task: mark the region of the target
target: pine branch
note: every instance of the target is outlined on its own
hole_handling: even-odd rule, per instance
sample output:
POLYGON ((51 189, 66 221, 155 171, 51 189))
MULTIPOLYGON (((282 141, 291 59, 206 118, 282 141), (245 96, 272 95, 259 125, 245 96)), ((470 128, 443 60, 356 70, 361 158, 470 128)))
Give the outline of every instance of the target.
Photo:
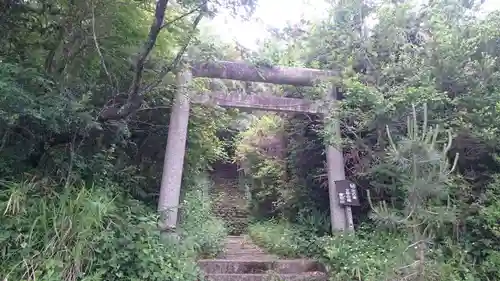
POLYGON ((443 146, 438 146, 443 130, 437 125, 433 128, 428 126, 427 111, 427 105, 423 109, 423 121, 420 126, 415 105, 412 105, 411 116, 407 117, 407 127, 406 138, 396 143, 388 127, 386 126, 387 136, 389 144, 389 152, 386 159, 396 165, 404 164, 404 168, 396 167, 401 173, 401 187, 406 190, 407 196, 404 212, 405 216, 400 220, 396 214, 401 211, 387 209, 386 202, 381 202, 379 207, 375 207, 368 191, 368 201, 376 219, 383 220, 403 227, 414 240, 406 249, 415 248, 414 257, 415 263, 402 268, 412 268, 412 272, 403 278, 414 276, 418 280, 424 280, 428 271, 427 264, 427 248, 431 240, 435 218, 441 216, 445 219, 450 217, 448 212, 442 209, 438 213, 430 204, 431 200, 440 190, 444 190, 446 182, 451 174, 456 168, 458 159, 458 153, 454 158, 451 167, 448 158, 448 153, 452 146, 452 134, 449 130, 445 131, 446 135, 443 146))

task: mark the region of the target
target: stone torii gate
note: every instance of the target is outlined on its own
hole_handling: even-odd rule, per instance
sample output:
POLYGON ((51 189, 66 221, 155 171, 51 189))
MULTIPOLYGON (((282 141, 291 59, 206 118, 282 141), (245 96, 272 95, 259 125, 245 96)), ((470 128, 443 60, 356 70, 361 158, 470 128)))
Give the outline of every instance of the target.
MULTIPOLYGON (((269 67, 259 67, 239 62, 212 62, 196 63, 178 72, 176 77, 178 87, 172 109, 167 141, 158 207, 161 216, 160 223, 160 230, 167 233, 175 232, 177 221, 184 160, 190 108, 190 103, 207 104, 215 104, 223 107, 246 108, 273 111, 319 113, 325 116, 330 116, 336 97, 333 90, 329 93, 325 93, 325 101, 312 101, 303 99, 235 93, 212 92, 193 95, 189 90, 189 86, 193 77, 214 78, 299 86, 312 86, 318 80, 336 75, 332 72, 301 68, 269 67)), ((330 144, 326 146, 331 223, 332 221, 332 231, 353 231, 353 225, 352 214, 350 206, 342 206, 337 191, 338 187, 336 183, 345 179, 343 153, 330 144)), ((340 128, 338 120, 334 119, 335 134, 340 140, 340 128)))

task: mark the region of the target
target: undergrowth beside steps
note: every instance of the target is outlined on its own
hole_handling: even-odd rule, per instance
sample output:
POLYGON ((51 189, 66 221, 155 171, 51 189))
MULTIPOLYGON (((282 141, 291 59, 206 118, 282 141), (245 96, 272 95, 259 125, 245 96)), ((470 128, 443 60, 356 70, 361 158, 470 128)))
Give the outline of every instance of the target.
POLYGON ((107 185, 105 189, 100 186, 88 186, 81 184, 66 186, 51 185, 41 179, 22 182, 3 182, 0 194, 0 257, 2 261, 0 268, 0 277, 4 280, 31 280, 58 281, 83 280, 87 281, 102 280, 161 280, 196 281, 201 276, 195 261, 199 256, 210 257, 221 251, 226 231, 223 223, 210 213, 210 203, 202 191, 203 186, 210 183, 206 180, 189 187, 182 207, 183 219, 181 226, 183 239, 178 242, 162 240, 157 229, 157 216, 155 210, 121 192, 119 186, 107 185))

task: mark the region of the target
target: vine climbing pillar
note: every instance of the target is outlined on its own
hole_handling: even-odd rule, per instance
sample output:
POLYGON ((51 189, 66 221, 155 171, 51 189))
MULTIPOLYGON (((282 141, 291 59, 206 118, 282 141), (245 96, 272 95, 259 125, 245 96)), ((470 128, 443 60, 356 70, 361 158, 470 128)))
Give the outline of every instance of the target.
POLYGON ((190 70, 183 70, 177 73, 177 90, 172 108, 168 131, 167 146, 166 144, 163 170, 158 205, 158 209, 160 216, 159 226, 162 233, 171 233, 175 232, 177 224, 178 212, 184 160, 190 109, 189 88, 192 78, 192 74, 190 70))
POLYGON ((326 102, 330 104, 330 109, 325 117, 325 126, 329 125, 333 140, 333 144, 328 142, 326 149, 327 168, 329 193, 330 209, 332 231, 335 232, 346 230, 352 232, 354 229, 352 211, 350 206, 342 206, 340 201, 337 182, 346 179, 343 154, 341 146, 341 135, 340 122, 338 116, 334 116, 337 114, 337 104, 338 94, 335 86, 334 86, 328 97, 326 102))

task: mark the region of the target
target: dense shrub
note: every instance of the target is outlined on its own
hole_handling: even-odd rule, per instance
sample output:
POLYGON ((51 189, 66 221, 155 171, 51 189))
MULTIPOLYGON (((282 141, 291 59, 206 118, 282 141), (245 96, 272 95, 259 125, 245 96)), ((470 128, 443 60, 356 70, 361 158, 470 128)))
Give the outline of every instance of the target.
POLYGON ((253 120, 248 129, 241 132, 236 136, 235 143, 235 161, 242 167, 247 185, 249 197, 249 207, 253 216, 263 218, 269 218, 275 216, 284 210, 289 195, 285 187, 285 179, 286 167, 284 157, 284 145, 282 136, 283 132, 283 121, 279 116, 270 114, 253 120))
POLYGON ((210 196, 208 195, 208 191, 211 185, 210 181, 205 177, 199 177, 196 181, 196 185, 190 187, 190 190, 185 194, 181 210, 182 216, 181 229, 183 232, 183 239, 185 244, 191 246, 194 251, 207 258, 215 256, 222 251, 224 240, 228 234, 228 230, 222 219, 215 217, 212 212, 210 196))
POLYGON ((180 243, 171 239, 162 239, 157 228, 157 217, 153 210, 149 210, 136 200, 126 200, 118 211, 108 223, 108 227, 94 238, 93 257, 89 266, 89 273, 95 272, 96 280, 196 280, 201 276, 195 262, 196 257, 198 253, 194 251, 194 247, 184 241, 180 243))
POLYGON ((43 181, 29 181, 21 183, 3 181, 0 195, 0 205, 2 212, 0 219, 0 253, 2 261, 0 273, 2 279, 7 280, 170 280, 186 281, 197 280, 201 276, 194 260, 200 256, 211 256, 221 250, 221 242, 226 233, 223 224, 211 215, 209 200, 195 186, 186 196, 183 208, 184 220, 182 224, 183 236, 182 242, 162 239, 157 228, 157 216, 155 210, 119 191, 119 187, 109 184, 104 188, 96 186, 73 185, 62 187, 43 181))
MULTIPOLYGON (((285 221, 267 221, 252 224, 249 228, 251 238, 260 246, 272 253, 287 257, 311 257, 320 261, 327 267, 331 281, 352 280, 374 281, 383 280, 398 280, 405 277, 412 281, 412 276, 406 275, 407 269, 413 267, 413 248, 409 246, 410 240, 403 232, 382 230, 376 231, 369 225, 363 225, 358 228, 355 235, 351 234, 338 234, 319 237, 315 235, 302 226, 291 224, 285 221)), ((468 280, 486 280, 472 274, 472 266, 466 258, 467 253, 457 248, 453 249, 453 256, 445 255, 441 249, 433 247, 431 255, 427 265, 428 272, 425 280, 468 280)))
MULTIPOLYGON (((353 208, 356 225, 366 223, 367 228, 357 231, 356 237, 334 237, 332 241, 323 241, 322 251, 310 250, 311 255, 322 257, 339 273, 338 278, 362 280, 385 280, 392 277, 408 280, 500 280, 498 215, 499 132, 499 29, 500 13, 482 14, 478 12, 479 1, 431 1, 426 5, 416 6, 410 1, 341 1, 332 5, 329 16, 321 22, 294 28, 285 30, 267 42, 276 49, 268 50, 276 64, 301 64, 311 67, 339 71, 338 77, 333 80, 340 98, 338 116, 343 139, 342 146, 347 177, 358 184, 362 206, 353 208), (435 139, 438 125, 448 137, 435 139), (428 119, 421 118, 424 103, 428 104, 428 119), (458 152, 459 156, 452 173, 447 166, 451 166, 458 152), (399 240, 393 237, 395 230, 404 233, 399 240), (279 48, 285 37, 287 47, 279 48), (386 128, 392 133, 392 139, 387 136, 386 128), (333 249, 327 256, 323 250, 333 249), (359 258, 359 266, 351 257, 359 258), (398 149, 391 148, 393 140, 398 149), (418 106, 412 110, 412 103, 418 106)), ((298 207, 296 214, 319 213, 314 229, 320 229, 323 214, 328 213, 327 179, 323 168, 325 163, 320 135, 329 140, 334 140, 334 126, 322 125, 313 118, 297 114, 287 124, 291 138, 288 147, 299 151, 289 151, 289 180, 280 188, 301 196, 284 203, 298 207)), ((282 225, 274 226, 272 239, 264 234, 252 236, 274 241, 304 228, 297 215, 286 217, 300 226, 289 225, 293 230, 285 230, 282 225)), ((317 88, 326 93, 325 83, 312 89, 285 89, 302 97, 317 98, 317 88)), ((284 249, 288 243, 279 241, 279 252, 298 251, 297 247, 284 249)), ((276 247, 269 242, 267 247, 276 251, 276 247)), ((300 237, 286 240, 300 242, 300 237)))

